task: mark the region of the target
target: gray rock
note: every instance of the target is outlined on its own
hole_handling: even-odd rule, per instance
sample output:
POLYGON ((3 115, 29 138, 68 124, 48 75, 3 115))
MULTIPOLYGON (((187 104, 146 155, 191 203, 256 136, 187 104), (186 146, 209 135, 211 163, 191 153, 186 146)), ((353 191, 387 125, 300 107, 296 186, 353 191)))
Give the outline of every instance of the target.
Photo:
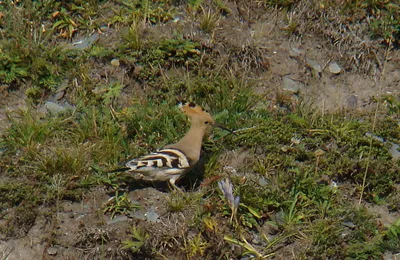
POLYGON ((107 225, 111 225, 119 222, 124 222, 128 220, 128 217, 126 216, 119 216, 117 217, 113 218, 115 219, 109 219, 111 220, 107 221, 107 225))
POLYGON ((322 72, 322 68, 320 64, 319 64, 315 61, 311 59, 307 58, 306 59, 306 63, 311 69, 312 67, 313 72, 315 75, 316 76, 320 77, 322 72))
POLYGON ((304 53, 305 52, 297 48, 292 48, 289 52, 289 56, 293 58, 296 58, 303 55, 304 53))
POLYGON ((264 178, 262 177, 258 180, 258 184, 263 187, 267 186, 268 185, 268 181, 264 178))
POLYGON ((301 85, 302 87, 301 83, 299 83, 287 77, 283 77, 283 84, 282 89, 288 91, 290 91, 297 94, 299 92, 301 85))
POLYGON ((130 211, 129 214, 130 212, 130 217, 141 220, 146 220, 146 217, 144 212, 140 211, 130 211))
POLYGON ((81 50, 85 49, 89 47, 95 42, 99 39, 99 34, 97 33, 95 33, 90 36, 86 38, 79 40, 73 43, 72 44, 72 48, 76 49, 80 49, 81 50))
POLYGON ((158 221, 159 216, 160 215, 155 212, 155 208, 154 206, 150 206, 152 207, 147 211, 145 215, 148 222, 155 223, 158 221))
POLYGON ((60 100, 65 96, 65 92, 64 90, 60 90, 62 91, 57 91, 59 92, 55 93, 54 98, 56 100, 60 100))
POLYGON ((342 70, 339 65, 335 62, 330 62, 328 67, 329 71, 333 74, 340 74, 342 70))
POLYGON ((377 136, 371 133, 367 132, 365 135, 365 136, 370 137, 380 142, 384 143, 386 141, 381 137, 377 136))
POLYGON ((59 114, 57 113, 63 112, 69 109, 73 109, 74 107, 68 103, 60 104, 54 102, 48 101, 46 101, 43 107, 44 109, 45 110, 49 112, 55 114, 59 114))
POLYGON ((50 101, 46 101, 44 105, 45 109, 50 112, 56 114, 67 110, 67 108, 63 106, 56 103, 50 101))
POLYGON ((119 67, 120 65, 120 61, 119 60, 115 58, 116 59, 112 59, 111 61, 111 65, 115 67, 119 67))
POLYGON ((350 95, 347 99, 347 104, 348 108, 353 109, 357 109, 358 105, 358 99, 356 95, 350 95))
POLYGON ((391 142, 391 149, 390 147, 389 152, 391 155, 393 160, 398 160, 400 157, 400 150, 399 152, 400 146, 398 144, 391 142))
POLYGON ((357 228, 356 227, 356 226, 353 222, 349 221, 346 221, 342 223, 343 225, 351 229, 357 228))
POLYGON ((54 247, 50 247, 47 249, 47 253, 50 255, 54 255, 53 256, 57 254, 57 249, 54 247))

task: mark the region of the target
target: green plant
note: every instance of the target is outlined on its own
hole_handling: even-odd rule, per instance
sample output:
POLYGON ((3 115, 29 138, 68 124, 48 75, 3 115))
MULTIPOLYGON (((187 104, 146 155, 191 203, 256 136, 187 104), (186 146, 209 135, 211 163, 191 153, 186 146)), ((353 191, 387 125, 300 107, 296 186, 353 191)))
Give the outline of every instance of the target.
POLYGON ((187 6, 189 10, 194 12, 195 11, 196 11, 202 7, 202 2, 203 4, 204 0, 187 0, 186 3, 187 1, 187 6))
POLYGON ((112 23, 121 22, 126 23, 130 23, 133 21, 140 21, 147 22, 152 24, 165 23, 172 19, 174 15, 175 11, 174 7, 170 6, 168 2, 160 1, 140 0, 128 1, 124 0, 120 2, 126 7, 119 11, 120 13, 112 18, 112 23))
POLYGON ((293 199, 292 201, 288 201, 289 207, 287 210, 283 210, 281 214, 282 214, 282 219, 284 227, 285 226, 290 226, 302 223, 304 219, 304 215, 298 210, 296 206, 297 206, 298 200, 300 196, 305 196, 300 192, 295 194, 293 199))
POLYGON ((295 234, 280 234, 276 236, 272 239, 269 239, 265 234, 261 234, 263 239, 268 244, 263 248, 255 247, 248 242, 244 237, 245 236, 241 235, 241 241, 238 240, 230 236, 225 235, 224 240, 229 242, 240 246, 245 249, 244 253, 241 255, 248 255, 256 257, 258 259, 266 259, 271 257, 274 256, 278 245, 294 235, 295 234))
POLYGON ((292 0, 257 0, 257 3, 261 5, 272 7, 284 8, 289 9, 293 7, 298 1, 292 0))
POLYGON ((21 80, 27 77, 28 75, 28 67, 24 67, 22 61, 22 60, 19 56, 15 55, 10 56, 9 53, 5 53, 1 48, 0 51, 0 82, 2 82, 8 84, 12 83, 17 80, 21 80))
POLYGON ((112 105, 115 100, 116 99, 120 96, 121 92, 124 87, 121 83, 117 82, 113 82, 106 86, 100 86, 96 89, 96 93, 101 99, 104 103, 106 105, 112 105))
POLYGON ((84 155, 86 150, 82 147, 75 148, 69 148, 58 146, 60 147, 54 148, 43 149, 37 152, 33 152, 32 156, 34 161, 32 164, 35 168, 37 172, 37 178, 40 178, 42 182, 50 182, 52 183, 55 176, 61 176, 66 179, 71 177, 78 178, 82 178, 87 171, 88 164, 88 158, 84 155))
POLYGON ((174 193, 171 193, 167 200, 167 210, 170 212, 178 212, 188 207, 193 207, 199 201, 201 194, 191 193, 187 193, 183 195, 182 194, 177 192, 172 192, 174 193))
POLYGON ((292 13, 288 13, 287 16, 287 25, 281 29, 288 35, 293 35, 297 33, 299 25, 297 24, 299 23, 294 20, 295 19, 292 13))
POLYGON ((311 231, 309 237, 312 241, 313 245, 312 253, 310 251, 309 254, 314 254, 316 256, 320 256, 324 258, 329 258, 343 255, 343 248, 339 245, 342 239, 340 235, 345 233, 344 229, 339 221, 334 219, 328 218, 316 220, 311 226, 310 224, 311 231))
POLYGON ((144 69, 140 70, 137 76, 138 80, 142 82, 155 82, 161 75, 164 70, 174 67, 184 66, 188 68, 194 67, 199 63, 201 51, 199 43, 179 37, 175 39, 163 39, 151 47, 147 48, 142 51, 135 51, 133 54, 136 65, 142 66, 144 69))
POLYGON ((387 108, 390 115, 394 115, 400 113, 400 97, 396 97, 392 95, 384 95, 382 98, 383 103, 387 108))
POLYGON ((184 251, 186 252, 187 258, 187 259, 191 259, 196 256, 199 257, 203 257, 206 250, 210 247, 210 243, 207 242, 204 238, 201 233, 198 233, 198 234, 188 241, 186 240, 184 235, 184 251))
POLYGON ((53 24, 52 28, 53 30, 58 32, 60 36, 67 38, 72 38, 74 34, 78 31, 78 24, 71 18, 69 13, 66 9, 62 7, 60 10, 53 13, 52 17, 57 19, 57 21, 53 24))
POLYGON ((380 245, 383 250, 388 250, 394 253, 397 253, 400 246, 400 217, 383 232, 382 240, 380 241, 380 245))
POLYGON ((39 120, 39 116, 30 110, 21 110, 13 114, 7 114, 7 117, 11 125, 7 130, 5 135, 3 137, 1 144, 8 152, 14 152, 19 149, 28 149, 26 150, 34 149, 40 144, 42 144, 52 136, 55 132, 62 124, 61 120, 57 118, 50 119, 46 121, 39 120))
POLYGON ((128 48, 133 50, 138 51, 142 49, 144 45, 144 42, 142 32, 141 23, 137 20, 133 20, 127 32, 128 33, 123 34, 122 36, 126 43, 125 48, 128 48))
POLYGON ((199 25, 200 29, 201 30, 205 33, 212 33, 217 27, 219 23, 219 13, 212 13, 210 8, 207 12, 203 7, 202 9, 203 13, 202 14, 200 17, 199 25))
POLYGON ((347 258, 345 259, 366 259, 364 260, 371 259, 380 259, 382 253, 381 253, 379 248, 377 244, 371 243, 355 243, 350 245, 347 249, 347 258))
POLYGON ((137 227, 133 226, 131 230, 131 239, 122 241, 123 249, 127 249, 134 253, 138 252, 144 245, 146 241, 150 236, 144 231, 137 227))
POLYGON ((105 205, 104 209, 104 213, 111 213, 111 218, 113 218, 117 215, 123 214, 127 214, 130 211, 141 208, 141 205, 132 203, 128 197, 128 194, 126 193, 119 195, 119 191, 117 189, 115 192, 115 196, 109 199, 105 205))

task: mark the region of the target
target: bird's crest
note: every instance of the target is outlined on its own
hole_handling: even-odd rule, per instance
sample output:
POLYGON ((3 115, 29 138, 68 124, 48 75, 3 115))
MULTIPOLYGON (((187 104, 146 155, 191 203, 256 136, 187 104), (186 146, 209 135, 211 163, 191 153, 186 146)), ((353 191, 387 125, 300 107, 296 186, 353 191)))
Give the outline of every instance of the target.
POLYGON ((194 104, 196 103, 182 101, 178 103, 178 106, 183 113, 190 117, 191 116, 198 115, 206 113, 208 114, 203 108, 198 105, 194 104))

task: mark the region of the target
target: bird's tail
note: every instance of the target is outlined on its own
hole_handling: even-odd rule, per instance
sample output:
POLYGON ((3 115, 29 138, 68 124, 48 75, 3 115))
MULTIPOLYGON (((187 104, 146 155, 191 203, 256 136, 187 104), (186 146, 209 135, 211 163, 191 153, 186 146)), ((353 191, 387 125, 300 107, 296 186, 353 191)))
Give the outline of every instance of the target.
POLYGON ((118 168, 107 172, 107 173, 111 173, 124 172, 129 170, 132 169, 128 167, 124 167, 122 168, 118 168))

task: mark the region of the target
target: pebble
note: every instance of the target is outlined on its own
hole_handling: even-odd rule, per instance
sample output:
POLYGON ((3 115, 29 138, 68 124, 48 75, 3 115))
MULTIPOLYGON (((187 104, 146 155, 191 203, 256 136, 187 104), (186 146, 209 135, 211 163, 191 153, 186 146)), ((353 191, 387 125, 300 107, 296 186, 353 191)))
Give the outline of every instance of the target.
POLYGON ((316 76, 320 77, 322 72, 322 68, 320 64, 319 64, 315 61, 311 59, 307 58, 306 59, 306 64, 313 69, 313 73, 314 72, 316 76))
POLYGON ((347 99, 347 104, 348 108, 353 109, 357 109, 358 105, 358 99, 356 95, 350 95, 347 99))
POLYGON ((400 146, 398 144, 391 142, 391 145, 392 143, 390 150, 389 148, 389 152, 391 155, 393 160, 398 160, 400 157, 400 150, 399 152, 400 146))
POLYGON ((111 61, 111 65, 115 67, 119 67, 120 65, 120 61, 117 59, 112 59, 111 61))
POLYGON ((301 140, 297 138, 292 137, 291 140, 291 144, 298 145, 300 144, 301 140))
POLYGON ((368 137, 370 137, 380 142, 385 143, 387 143, 386 142, 391 144, 391 146, 388 151, 391 155, 392 156, 392 160, 398 160, 400 157, 400 145, 397 144, 390 141, 388 141, 381 137, 375 135, 371 133, 367 132, 365 135, 368 137))
POLYGON ((320 157, 320 156, 324 155, 325 152, 321 149, 317 149, 314 153, 314 154, 316 157, 320 157))
POLYGON ((54 98, 56 100, 60 100, 65 96, 65 92, 64 90, 60 90, 62 91, 57 91, 59 92, 55 93, 54 98))
POLYGON ((296 94, 299 93, 300 87, 301 85, 297 82, 287 77, 283 77, 283 84, 282 89, 288 91, 289 91, 296 94))
POLYGON ((49 247, 48 249, 47 247, 47 252, 49 255, 53 255, 53 256, 57 254, 57 249, 54 247, 49 247))
POLYGON ((297 48, 292 48, 289 52, 289 56, 293 58, 299 57, 300 56, 304 54, 304 51, 301 50, 297 48))
POLYGON ((330 62, 328 67, 329 71, 333 74, 337 74, 336 75, 341 73, 342 70, 339 65, 335 62, 330 62))
POLYGON ((146 220, 146 218, 145 213, 144 213, 140 211, 133 211, 135 212, 130 212, 130 216, 136 219, 142 220, 146 220))
POLYGON ((90 36, 86 38, 79 40, 71 44, 74 49, 78 49, 82 50, 85 49, 89 47, 95 42, 99 39, 99 34, 97 33, 95 33, 90 36))
POLYGON ((258 184, 263 187, 268 185, 268 181, 264 178, 262 177, 258 180, 258 184))
POLYGON ((380 142, 384 143, 386 141, 381 137, 377 136, 371 133, 367 132, 365 135, 365 136, 370 137, 380 142))
POLYGON ((353 222, 349 221, 346 221, 342 223, 343 225, 351 229, 357 228, 356 227, 356 226, 353 222))
POLYGON ((153 205, 146 214, 145 213, 146 219, 147 221, 152 223, 156 223, 158 221, 159 215, 155 212, 155 208, 153 205))
POLYGON ((46 101, 44 105, 45 109, 50 112, 56 114, 67 110, 68 108, 64 106, 58 104, 50 101, 46 101))
POLYGON ((123 222, 128 220, 128 217, 126 216, 117 216, 119 217, 115 217, 115 218, 108 221, 107 220, 107 225, 111 225, 119 222, 123 222))

